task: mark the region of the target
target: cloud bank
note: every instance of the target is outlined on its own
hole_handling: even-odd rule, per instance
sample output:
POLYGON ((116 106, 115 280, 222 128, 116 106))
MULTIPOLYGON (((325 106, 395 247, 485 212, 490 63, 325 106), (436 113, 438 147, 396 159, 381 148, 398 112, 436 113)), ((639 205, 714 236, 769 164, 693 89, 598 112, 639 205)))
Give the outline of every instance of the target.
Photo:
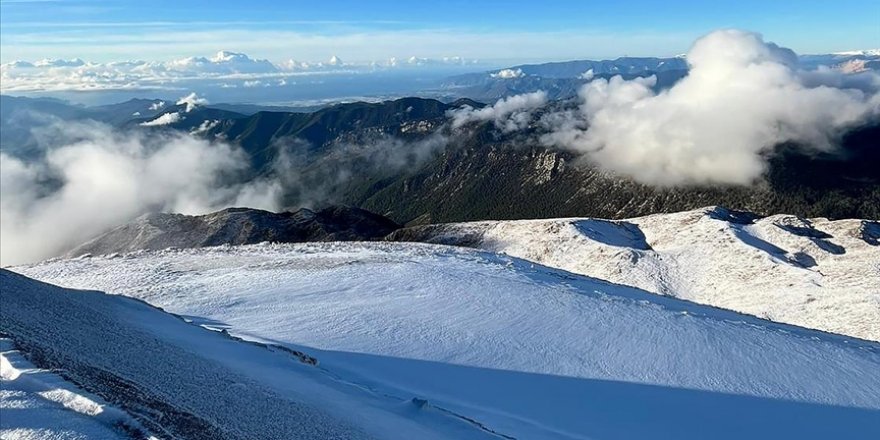
POLYGON ((44 159, 27 162, 0 152, 0 266, 40 260, 56 255, 110 228, 150 211, 167 211, 194 214, 204 213, 230 206, 247 206, 266 209, 277 209, 278 187, 271 182, 263 181, 246 184, 230 184, 248 162, 241 151, 225 143, 211 143, 185 134, 150 132, 116 132, 106 125, 95 123, 60 123, 53 127, 55 134, 74 141, 49 149, 44 159))
POLYGON ((715 31, 696 41, 687 55, 691 73, 671 88, 657 93, 652 90, 656 77, 624 80, 620 77, 593 80, 580 90, 580 105, 578 111, 545 115, 542 123, 550 130, 541 138, 544 143, 574 150, 601 167, 651 185, 712 184, 750 184, 761 177, 767 165, 766 158, 774 146, 784 142, 794 142, 818 151, 831 151, 842 132, 880 114, 877 73, 852 79, 839 71, 805 72, 798 69, 796 53, 764 41, 759 34, 736 30, 715 31), (840 88, 848 84, 856 88, 840 88))
POLYGON ((532 117, 532 111, 547 104, 548 100, 546 92, 541 91, 512 96, 500 100, 493 105, 477 109, 467 105, 447 112, 447 116, 451 117, 451 125, 454 130, 472 122, 483 121, 492 121, 496 127, 504 132, 510 132, 526 128, 532 117))
POLYGON ((507 79, 511 79, 520 78, 525 76, 524 72, 519 68, 515 69, 503 69, 499 71, 494 73, 490 73, 490 78, 507 79))
POLYGON ((223 80, 246 87, 261 83, 283 85, 281 81, 302 76, 326 74, 365 73, 395 69, 467 66, 477 65, 479 61, 457 57, 447 57, 434 59, 413 57, 404 60, 392 59, 359 63, 347 63, 335 56, 326 61, 309 62, 289 60, 276 64, 264 59, 254 59, 243 53, 220 51, 211 57, 192 56, 168 61, 145 61, 141 60, 100 63, 87 62, 77 58, 72 60, 46 59, 34 62, 24 61, 14 61, 0 65, 0 89, 4 92, 133 90, 146 89, 174 89, 176 84, 189 81, 223 80))

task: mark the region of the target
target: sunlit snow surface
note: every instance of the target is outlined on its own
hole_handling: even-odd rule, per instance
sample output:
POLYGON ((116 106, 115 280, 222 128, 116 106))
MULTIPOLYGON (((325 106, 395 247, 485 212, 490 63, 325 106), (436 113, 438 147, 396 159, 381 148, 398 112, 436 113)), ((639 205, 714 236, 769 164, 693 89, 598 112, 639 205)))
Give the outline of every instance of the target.
POLYGON ((143 433, 141 426, 125 413, 111 406, 98 397, 88 394, 50 371, 37 368, 21 355, 8 338, 0 338, 0 438, 7 440, 28 440, 43 439, 64 440, 87 439, 124 439, 143 433))
POLYGON ((462 243, 488 251, 502 253, 573 272, 670 296, 745 313, 779 322, 880 341, 880 224, 875 220, 847 220, 805 219, 789 215, 778 215, 757 219, 719 207, 710 207, 686 212, 653 215, 616 221, 587 218, 468 222, 416 227, 407 238, 420 241, 444 243, 462 243))
POLYGON ((880 352, 879 344, 774 323, 539 266, 510 257, 443 246, 387 243, 331 243, 327 244, 266 245, 144 252, 117 256, 52 261, 13 269, 34 278, 68 287, 96 289, 139 298, 199 324, 248 338, 304 350, 319 359, 322 370, 369 393, 405 401, 418 396, 432 405, 473 420, 498 433, 518 438, 779 438, 873 437, 880 434, 880 352))

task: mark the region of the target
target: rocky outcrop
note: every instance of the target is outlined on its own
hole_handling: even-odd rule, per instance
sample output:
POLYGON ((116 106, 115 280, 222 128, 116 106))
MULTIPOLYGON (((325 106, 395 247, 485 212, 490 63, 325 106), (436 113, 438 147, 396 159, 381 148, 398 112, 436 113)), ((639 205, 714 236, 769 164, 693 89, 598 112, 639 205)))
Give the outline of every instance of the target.
POLYGON ((389 219, 362 209, 346 207, 330 207, 316 211, 301 209, 294 212, 275 213, 250 208, 231 208, 200 216, 164 213, 151 213, 142 216, 132 222, 113 229, 71 250, 66 256, 73 257, 89 254, 98 255, 145 250, 158 250, 171 247, 180 248, 192 248, 223 245, 235 245, 265 242, 361 241, 379 239, 401 227, 389 219))

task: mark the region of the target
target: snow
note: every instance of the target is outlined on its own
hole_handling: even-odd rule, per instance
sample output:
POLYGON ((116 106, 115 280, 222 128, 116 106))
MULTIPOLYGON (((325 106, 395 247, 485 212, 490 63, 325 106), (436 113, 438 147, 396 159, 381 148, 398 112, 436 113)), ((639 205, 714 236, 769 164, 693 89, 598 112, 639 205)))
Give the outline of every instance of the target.
MULTIPOLYGON (((47 262, 13 269, 29 276, 70 287, 98 289, 138 298, 188 318, 192 323, 245 338, 302 351, 318 359, 321 371, 370 395, 369 402, 390 400, 416 415, 412 398, 424 399, 435 412, 465 418, 497 434, 518 438, 870 438, 880 434, 880 344, 771 322, 540 266, 508 256, 446 246, 393 243, 315 243, 288 245, 261 245, 158 251, 47 262)), ((609 239, 615 246, 637 247, 654 241, 629 228, 609 239)), ((607 224, 583 225, 586 234, 606 238, 617 228, 607 224)), ((247 363, 254 373, 260 358, 217 355, 228 364, 247 363)), ((130 322, 154 329, 165 329, 132 315, 130 322)), ((251 375, 262 382, 288 373, 273 376, 251 375)), ((366 398, 348 396, 346 402, 361 403, 366 398)), ((480 428, 458 438, 487 433, 480 428)), ((180 329, 161 330, 169 338, 180 329)))
POLYGON ((109 405, 99 397, 88 394, 52 372, 37 368, 21 355, 8 338, 0 338, 0 434, 0 438, 7 440, 25 440, 50 439, 57 440, 98 438, 103 439, 121 439, 130 438, 129 434, 143 432, 139 424, 122 411, 109 405))
MULTIPOLYGON (((365 438, 474 439, 492 438, 487 432, 462 419, 443 412, 430 405, 419 409, 408 399, 404 400, 370 392, 341 380, 325 370, 302 362, 299 355, 277 347, 243 342, 223 333, 200 328, 139 301, 97 292, 71 291, 33 281, 5 270, 0 270, 0 282, 3 288, 3 319, 0 323, 0 330, 46 358, 51 365, 63 367, 66 374, 84 382, 128 408, 134 408, 144 425, 160 437, 196 439, 236 438, 359 439, 365 438)), ((38 430, 53 429, 54 421, 43 418, 36 408, 29 408, 20 414, 38 430)))
POLYGON ((691 301, 741 312, 772 320, 880 342, 880 225, 876 221, 852 220, 803 219, 788 215, 777 215, 752 221, 722 208, 711 207, 681 213, 661 214, 619 221, 585 218, 460 223, 426 227, 420 240, 443 243, 464 243, 489 251, 503 253, 560 269, 691 301))

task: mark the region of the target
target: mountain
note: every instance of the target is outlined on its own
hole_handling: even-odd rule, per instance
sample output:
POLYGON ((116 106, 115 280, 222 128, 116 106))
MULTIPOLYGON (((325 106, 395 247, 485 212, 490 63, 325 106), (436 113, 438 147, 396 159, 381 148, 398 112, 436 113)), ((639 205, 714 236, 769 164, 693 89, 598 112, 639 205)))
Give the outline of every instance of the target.
POLYGON ((412 241, 467 246, 514 256, 552 267, 699 303, 732 310, 772 320, 876 341, 880 341, 880 311, 874 294, 880 291, 880 273, 875 266, 880 259, 880 224, 875 220, 849 220, 808 219, 787 215, 764 217, 717 207, 619 220, 583 218, 456 223, 416 226, 395 231, 387 239, 394 241, 412 241))
MULTIPOLYGON (((490 71, 460 74, 447 78, 440 87, 440 92, 453 96, 466 97, 486 102, 494 102, 505 97, 544 90, 550 99, 567 99, 575 96, 582 85, 597 77, 607 79, 618 75, 628 80, 639 77, 657 76, 657 82, 653 89, 662 90, 670 87, 688 73, 689 67, 685 56, 663 57, 622 57, 612 60, 580 60, 518 65, 490 71)), ((824 67, 841 70, 848 73, 856 73, 868 70, 880 70, 880 49, 825 54, 803 55, 798 57, 799 67, 808 70, 824 67)))
POLYGON ((89 107, 72 104, 58 99, 18 97, 7 95, 0 95, 0 150, 10 155, 32 158, 43 153, 47 140, 34 133, 50 127, 56 123, 64 121, 96 121, 118 126, 137 120, 150 120, 165 112, 172 103, 158 99, 132 99, 121 103, 89 107))
POLYGON ((293 212, 276 213, 246 208, 231 208, 209 214, 197 216, 162 213, 153 213, 144 215, 130 223, 115 228, 71 250, 67 255, 75 257, 86 254, 100 255, 129 252, 139 250, 160 250, 168 248, 191 248, 211 246, 250 244, 264 242, 286 243, 292 242, 371 240, 382 238, 401 226, 383 217, 357 208, 339 207, 331 207, 315 211, 303 209, 293 212))
POLYGON ((583 216, 606 218, 627 218, 661 212, 677 212, 709 205, 720 205, 761 214, 790 213, 805 217, 854 218, 880 219, 880 171, 871 165, 880 159, 880 151, 873 147, 880 141, 880 124, 857 129, 842 139, 840 153, 813 156, 782 145, 769 159, 769 168, 764 181, 750 186, 689 186, 666 188, 644 185, 581 162, 572 153, 534 145, 514 137, 496 137, 488 127, 477 128, 464 139, 416 168, 371 185, 369 191, 350 191, 344 201, 387 216, 401 223, 431 223, 467 220, 541 218, 583 216))
MULTIPOLYGON (((405 98, 379 103, 360 102, 330 106, 311 113, 259 112, 247 117, 217 118, 219 122, 201 134, 210 139, 222 138, 240 145, 250 155, 254 170, 265 170, 278 155, 285 142, 302 141, 307 149, 306 153, 325 152, 332 143, 356 138, 360 135, 373 135, 384 134, 397 135, 404 134, 413 122, 432 122, 436 124, 445 119, 447 110, 463 105, 465 101, 448 104, 436 100, 416 98, 405 98)), ((172 128, 190 129, 199 125, 192 122, 187 124, 170 124, 172 128)), ((216 118, 210 117, 201 120, 216 118)))
POLYGON ((856 218, 880 218, 880 173, 870 165, 880 159, 880 153, 874 147, 880 138, 880 123, 853 130, 841 140, 841 148, 833 154, 806 154, 791 146, 780 145, 770 157, 765 181, 752 186, 701 186, 660 188, 639 184, 583 163, 572 165, 578 159, 572 153, 536 145, 518 136, 498 135, 487 122, 446 139, 446 146, 401 168, 375 157, 417 154, 423 143, 448 135, 444 130, 448 110, 478 103, 460 100, 449 104, 430 99, 408 98, 380 103, 337 104, 310 114, 260 112, 249 117, 221 120, 203 134, 210 139, 222 138, 240 144, 251 157, 253 169, 262 174, 284 175, 289 167, 296 166, 298 179, 291 185, 284 204, 295 205, 302 202, 303 188, 320 188, 326 200, 356 206, 385 215, 399 223, 579 216, 617 218, 686 210, 708 205, 722 205, 763 214, 787 212, 807 217, 856 218), (284 154, 296 160, 279 168, 278 158, 284 154), (350 151, 350 144, 359 146, 356 152, 350 151), (347 178, 336 182, 340 172, 347 178))
MULTIPOLYGON (((556 79, 581 77, 588 71, 590 76, 595 75, 643 75, 647 72, 656 73, 662 72, 687 70, 688 66, 684 57, 659 58, 649 57, 644 58, 630 57, 622 57, 614 60, 580 60, 561 62, 554 62, 539 64, 527 64, 514 66, 497 71, 488 72, 488 77, 506 70, 521 72, 522 75, 556 79)), ((478 79, 486 75, 486 73, 474 73, 456 76, 449 80, 453 82, 471 79, 478 79)))
POLYGON ((79 120, 87 117, 87 111, 82 107, 70 105, 61 100, 46 98, 37 99, 0 95, 0 151, 9 154, 25 157, 33 157, 39 154, 40 150, 37 142, 32 133, 32 128, 49 126, 55 119, 67 120, 79 120))
MULTIPOLYGON (((481 107, 473 100, 460 100, 447 104, 431 99, 407 98, 379 103, 338 104, 309 114, 264 112, 227 119, 200 117, 197 109, 188 119, 168 126, 189 131, 199 126, 199 121, 213 121, 200 136, 234 142, 247 152, 256 175, 279 177, 286 189, 284 206, 336 203, 355 206, 387 216, 398 223, 429 223, 489 219, 513 219, 582 216, 606 218, 626 218, 661 212, 677 212, 714 204, 761 214, 789 213, 805 217, 856 218, 880 218, 880 172, 872 164, 880 160, 880 151, 873 147, 880 141, 880 122, 857 128, 842 137, 838 151, 820 154, 804 153, 794 145, 780 145, 768 156, 769 167, 763 181, 751 186, 691 186, 664 188, 644 185, 586 164, 571 152, 540 146, 524 135, 498 133, 489 121, 449 134, 447 111, 467 105, 481 107)), ((557 108, 565 103, 550 103, 557 108)))
POLYGON ((147 250, 178 249, 271 242, 362 241, 379 239, 474 247, 637 288, 660 295, 671 296, 799 326, 879 341, 880 334, 872 323, 880 321, 880 309, 874 306, 873 294, 880 290, 880 274, 873 265, 880 260, 880 223, 873 220, 848 220, 809 219, 788 215, 763 216, 716 207, 620 220, 579 218, 434 224, 403 228, 388 219, 356 208, 334 207, 315 212, 305 209, 277 214, 259 210, 234 208, 206 215, 150 214, 114 229, 68 252, 67 257, 110 255, 147 250))
POLYGON ((13 269, 26 275, 67 287, 97 289, 116 295, 67 290, 31 281, 7 272, 0 273, 3 304, 0 329, 43 368, 57 368, 120 407, 131 408, 141 423, 186 438, 306 438, 319 430, 348 439, 363 431, 375 438, 706 438, 783 438, 873 437, 880 433, 880 344, 780 324, 545 267, 508 256, 446 246, 394 243, 306 243, 153 251, 109 257, 56 260, 13 269), (138 298, 183 317, 177 318, 140 302, 138 298))
POLYGON ((843 52, 828 54, 812 54, 799 56, 799 62, 802 67, 806 68, 813 69, 823 66, 831 68, 842 69, 849 72, 854 72, 864 70, 880 70, 880 49, 874 49, 870 50, 864 50, 843 52), (852 70, 852 66, 861 66, 861 70, 852 70))
MULTIPOLYGON (((186 131, 210 140, 220 140, 240 146, 250 161, 251 172, 236 179, 276 179, 283 188, 282 207, 305 206, 350 205, 383 215, 398 223, 417 224, 473 220, 572 217, 627 218, 662 212, 678 212, 716 204, 763 215, 785 213, 807 217, 880 219, 880 171, 872 165, 880 161, 880 120, 853 129, 840 138, 839 148, 830 153, 807 153, 793 145, 780 145, 767 154, 768 168, 762 181, 749 186, 702 186, 652 187, 595 167, 571 152, 539 145, 532 135, 541 135, 538 127, 519 133, 502 133, 490 121, 475 123, 456 131, 449 129, 449 111, 466 106, 478 108, 483 105, 467 98, 448 103, 430 99, 406 98, 386 102, 337 104, 312 113, 258 112, 250 116, 202 105, 189 109, 187 105, 166 106, 157 117, 132 119, 121 126, 127 129, 186 131), (169 118, 164 125, 142 127, 161 118, 169 118)), ((570 102, 551 102, 547 108, 563 111, 574 104, 570 102)))
POLYGON ((663 58, 644 58, 624 57, 613 60, 604 60, 600 61, 584 60, 538 64, 520 65, 494 71, 464 74, 451 77, 443 82, 441 90, 452 95, 466 97, 486 102, 494 102, 505 97, 544 90, 550 99, 566 99, 576 96, 579 89, 586 83, 597 78, 610 78, 618 75, 628 80, 640 77, 657 76, 656 91, 670 87, 687 74, 688 65, 683 57, 663 58))

